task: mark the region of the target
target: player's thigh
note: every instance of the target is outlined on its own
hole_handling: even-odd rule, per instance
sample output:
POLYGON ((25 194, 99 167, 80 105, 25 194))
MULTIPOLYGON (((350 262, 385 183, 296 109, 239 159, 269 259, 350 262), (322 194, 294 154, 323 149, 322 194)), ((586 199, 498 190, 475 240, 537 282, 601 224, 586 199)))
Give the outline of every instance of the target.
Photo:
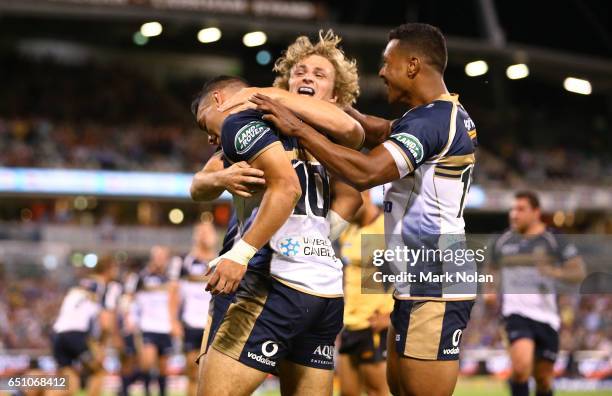
POLYGON ((402 357, 399 364, 401 394, 405 396, 452 396, 456 384, 459 371, 459 360, 438 361, 434 360, 424 360, 402 357))
POLYGON ((359 396, 361 393, 361 382, 358 369, 352 360, 350 354, 340 354, 339 357, 337 369, 340 385, 341 395, 346 396, 350 396, 354 395, 359 396))
POLYGON ((523 382, 527 380, 532 373, 533 367, 535 348, 535 343, 533 339, 524 337, 514 340, 509 347, 509 352, 512 368, 513 379, 523 382))
POLYGON ((282 395, 302 396, 319 395, 323 396, 328 395, 332 395, 333 391, 333 371, 328 369, 324 369, 304 366, 284 359, 279 365, 279 375, 282 395))
POLYGON ((138 357, 140 368, 143 370, 149 370, 153 368, 157 362, 158 357, 158 353, 157 348, 153 343, 144 343, 139 351, 139 355, 138 357))
POLYGON ((390 391, 393 395, 399 395, 399 357, 398 353, 396 349, 396 333, 394 328, 391 325, 388 330, 387 341, 387 358, 386 371, 387 383, 389 387, 390 391))
POLYGON ((194 380, 197 378, 198 366, 196 363, 196 359, 198 358, 199 352, 198 350, 191 350, 186 353, 186 361, 185 365, 186 369, 186 373, 188 377, 190 380, 194 380))
POLYGON ((363 363, 359 365, 359 374, 363 381, 366 392, 369 396, 389 395, 389 389, 386 378, 386 362, 382 361, 381 362, 367 363, 363 363))
POLYGON ((247 366, 220 352, 213 348, 209 348, 205 361, 200 371, 198 391, 198 396, 234 396, 251 395, 264 380, 268 374, 247 366))

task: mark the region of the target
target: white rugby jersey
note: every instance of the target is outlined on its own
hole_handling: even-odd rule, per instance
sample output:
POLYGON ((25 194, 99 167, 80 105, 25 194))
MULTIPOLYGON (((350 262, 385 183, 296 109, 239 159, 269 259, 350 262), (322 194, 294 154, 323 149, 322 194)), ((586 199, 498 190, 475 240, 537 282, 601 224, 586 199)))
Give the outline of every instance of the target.
POLYGON ((565 262, 579 255, 577 248, 563 237, 548 230, 538 236, 526 237, 509 229, 494 242, 491 256, 492 266, 500 270, 501 284, 501 310, 504 317, 515 314, 550 325, 553 329, 558 330, 560 326, 560 318, 558 309, 555 280, 540 273, 537 264, 543 261, 549 264, 559 266, 565 262))
MULTIPOLYGON (((472 172, 475 162, 476 130, 475 125, 454 94, 446 94, 428 104, 411 109, 393 124, 390 136, 383 144, 393 157, 400 175, 399 179, 385 185, 385 233, 388 249, 407 246, 413 250, 424 246, 429 249, 461 248, 465 244, 463 211, 470 185, 472 172)), ((475 299, 476 284, 450 287, 439 282, 396 282, 396 296, 400 298, 465 299, 475 299)), ((404 262, 395 261, 391 263, 395 271, 418 274, 431 271, 458 270, 453 263, 418 263, 413 267, 404 262)), ((475 269, 475 263, 459 269, 471 272, 475 269)))
MULTIPOLYGON (((301 184, 302 195, 293 212, 285 223, 273 236, 268 244, 261 249, 249 263, 250 267, 268 272, 275 278, 291 287, 309 293, 325 297, 337 297, 343 294, 342 275, 342 264, 336 257, 329 238, 330 226, 326 218, 330 205, 330 190, 328 173, 316 159, 299 147, 297 139, 277 134, 271 125, 261 119, 262 113, 251 109, 228 117, 223 124, 221 137, 225 166, 241 161, 251 162, 260 154, 274 145, 282 145, 291 160, 301 184)), ((234 205, 238 221, 238 237, 244 234, 253 222, 262 198, 263 192, 246 199, 234 195, 234 205)))
POLYGON ((208 262, 200 260, 191 254, 184 257, 174 257, 171 264, 170 278, 179 282, 179 286, 181 303, 180 317, 181 321, 191 328, 204 329, 208 318, 208 311, 211 298, 211 293, 205 290, 205 284, 203 279, 208 269, 208 262))
POLYGON ((116 282, 111 282, 107 284, 94 277, 87 277, 79 280, 77 285, 70 288, 63 300, 58 317, 54 323, 53 328, 54 332, 58 333, 75 331, 93 333, 97 328, 97 322, 98 314, 104 309, 115 310, 121 293, 121 285, 116 282))
POLYGON ((134 295, 134 303, 133 307, 138 313, 130 315, 137 317, 139 329, 143 332, 151 332, 168 334, 171 330, 171 324, 169 312, 169 302, 168 283, 169 279, 166 274, 155 274, 146 269, 138 274, 132 274, 126 283, 127 292, 134 295))

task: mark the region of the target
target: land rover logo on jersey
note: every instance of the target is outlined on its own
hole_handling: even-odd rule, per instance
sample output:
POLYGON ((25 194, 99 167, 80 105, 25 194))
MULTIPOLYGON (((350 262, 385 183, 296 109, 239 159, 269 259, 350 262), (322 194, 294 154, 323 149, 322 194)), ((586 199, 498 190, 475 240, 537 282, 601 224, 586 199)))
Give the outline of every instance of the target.
POLYGON ((241 128, 236 135, 234 143, 237 154, 243 154, 247 151, 270 129, 264 122, 260 121, 251 121, 246 125, 241 128))
POLYGON ((261 348, 263 355, 267 357, 271 357, 275 355, 276 354, 278 350, 278 346, 275 342, 271 341, 266 341, 266 342, 262 344, 262 348, 261 348))
POLYGON ((423 147, 420 141, 414 136, 410 134, 406 133, 399 133, 391 136, 403 144, 410 152, 414 158, 417 163, 422 162, 424 153, 423 147))

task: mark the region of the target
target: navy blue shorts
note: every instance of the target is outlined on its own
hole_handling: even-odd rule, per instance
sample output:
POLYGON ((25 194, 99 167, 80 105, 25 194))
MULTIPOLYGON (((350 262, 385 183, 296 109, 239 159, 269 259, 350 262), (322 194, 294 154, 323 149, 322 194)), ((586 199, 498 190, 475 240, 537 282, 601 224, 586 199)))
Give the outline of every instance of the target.
POLYGON ((357 364, 374 363, 380 362, 385 360, 387 351, 386 345, 387 335, 387 328, 375 334, 370 327, 362 330, 350 330, 344 329, 341 334, 341 341, 339 351, 340 354, 346 354, 350 355, 352 360, 357 364))
POLYGON ((143 345, 150 344, 155 345, 156 349, 159 356, 163 356, 167 355, 171 353, 173 349, 172 339, 170 335, 166 333, 146 332, 142 332, 142 341, 143 345))
POLYGON ((458 360, 460 351, 460 343, 463 332, 469 320, 474 301, 401 300, 396 299, 393 311, 391 315, 391 321, 396 334, 395 344, 398 355, 402 357, 407 357, 425 360, 458 360))
POLYGON ((125 356, 131 356, 135 355, 137 351, 135 341, 134 335, 132 334, 126 334, 122 336, 123 338, 123 347, 122 354, 125 356))
POLYGON ((201 345, 204 332, 204 328, 196 328, 184 326, 184 334, 183 347, 185 352, 190 352, 196 350, 200 350, 201 345))
POLYGON ((332 370, 334 366, 334 348, 335 338, 343 327, 343 297, 330 298, 312 295, 287 286, 267 274, 254 271, 247 271, 235 296, 216 296, 211 303, 212 318, 206 344, 203 343, 201 352, 206 353, 209 345, 228 356, 248 366, 264 372, 276 374, 279 362, 284 359, 304 366, 332 370))
POLYGON ((88 342, 88 333, 77 331, 70 331, 55 334, 53 337, 52 348, 53 356, 59 368, 72 366, 76 362, 80 360, 89 353, 88 342))
POLYGON ((512 314, 504 318, 506 335, 510 344, 521 338, 528 338, 533 340, 535 344, 535 357, 547 360, 554 362, 556 360, 559 349, 559 335, 557 331, 549 325, 517 314, 512 314))

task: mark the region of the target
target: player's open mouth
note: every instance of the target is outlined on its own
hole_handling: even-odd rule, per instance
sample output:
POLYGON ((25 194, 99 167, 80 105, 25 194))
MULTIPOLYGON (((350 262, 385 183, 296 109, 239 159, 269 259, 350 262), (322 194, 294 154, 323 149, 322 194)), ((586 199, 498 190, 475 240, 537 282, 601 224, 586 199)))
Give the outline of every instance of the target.
POLYGON ((297 91, 299 95, 300 94, 305 95, 314 96, 315 92, 315 91, 313 88, 309 87, 299 87, 297 91))

